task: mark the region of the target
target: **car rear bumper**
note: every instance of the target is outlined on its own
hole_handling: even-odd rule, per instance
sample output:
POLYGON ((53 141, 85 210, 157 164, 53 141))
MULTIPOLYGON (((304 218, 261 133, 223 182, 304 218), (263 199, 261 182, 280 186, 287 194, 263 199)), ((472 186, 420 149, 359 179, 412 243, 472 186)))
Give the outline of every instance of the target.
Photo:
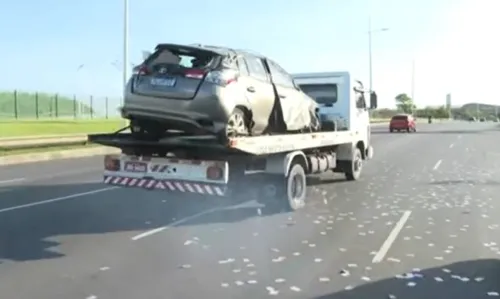
POLYGON ((390 130, 391 129, 398 130, 408 129, 413 127, 410 125, 402 125, 398 124, 400 125, 389 125, 390 130))
POLYGON ((225 128, 226 122, 224 121, 214 121, 210 116, 189 111, 161 111, 144 108, 130 107, 124 107, 122 110, 122 118, 153 121, 160 123, 169 129, 183 131, 188 133, 203 134, 211 133, 216 134, 225 128))

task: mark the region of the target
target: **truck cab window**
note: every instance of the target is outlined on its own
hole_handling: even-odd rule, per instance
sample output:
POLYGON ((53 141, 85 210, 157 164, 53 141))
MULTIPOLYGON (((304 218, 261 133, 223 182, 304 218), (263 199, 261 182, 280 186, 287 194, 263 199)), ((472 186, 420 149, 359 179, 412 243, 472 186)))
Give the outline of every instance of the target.
POLYGON ((337 84, 302 84, 298 86, 300 87, 302 91, 312 98, 319 104, 327 105, 327 104, 331 105, 336 103, 338 99, 338 90, 337 84))

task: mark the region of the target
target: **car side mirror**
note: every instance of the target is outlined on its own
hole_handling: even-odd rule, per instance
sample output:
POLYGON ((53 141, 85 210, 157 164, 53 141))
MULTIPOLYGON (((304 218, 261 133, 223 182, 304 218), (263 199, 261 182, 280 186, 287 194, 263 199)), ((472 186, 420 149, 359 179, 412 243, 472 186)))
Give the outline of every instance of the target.
POLYGON ((373 91, 371 92, 370 93, 370 109, 376 109, 378 105, 377 98, 377 94, 373 91))

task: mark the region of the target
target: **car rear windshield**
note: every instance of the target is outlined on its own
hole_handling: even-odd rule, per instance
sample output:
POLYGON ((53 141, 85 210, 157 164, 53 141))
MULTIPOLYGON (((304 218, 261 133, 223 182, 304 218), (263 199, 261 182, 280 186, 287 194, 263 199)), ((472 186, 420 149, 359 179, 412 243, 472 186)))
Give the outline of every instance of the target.
POLYGON ((337 84, 304 84, 299 86, 301 87, 302 91, 312 98, 319 104, 331 104, 336 103, 338 98, 337 93, 337 84))
POLYGON ((404 121, 408 120, 408 116, 403 115, 401 116, 395 116, 391 119, 394 120, 406 120, 404 121))
POLYGON ((146 60, 146 66, 154 71, 156 67, 166 65, 175 66, 179 68, 192 68, 205 69, 211 67, 213 67, 216 62, 218 55, 210 51, 205 51, 196 49, 182 48, 160 48, 146 60))

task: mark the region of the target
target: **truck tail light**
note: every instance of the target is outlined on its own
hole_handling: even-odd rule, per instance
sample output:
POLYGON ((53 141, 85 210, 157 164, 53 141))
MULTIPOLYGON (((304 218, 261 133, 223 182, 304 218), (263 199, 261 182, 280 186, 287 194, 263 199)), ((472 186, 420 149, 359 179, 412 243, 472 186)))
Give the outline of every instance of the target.
POLYGON ((106 172, 107 171, 119 171, 120 169, 120 161, 114 156, 110 155, 106 155, 104 159, 104 164, 106 172))
POLYGON ((214 165, 207 168, 206 175, 207 179, 212 180, 220 180, 223 178, 224 172, 222 168, 216 165, 214 165))

